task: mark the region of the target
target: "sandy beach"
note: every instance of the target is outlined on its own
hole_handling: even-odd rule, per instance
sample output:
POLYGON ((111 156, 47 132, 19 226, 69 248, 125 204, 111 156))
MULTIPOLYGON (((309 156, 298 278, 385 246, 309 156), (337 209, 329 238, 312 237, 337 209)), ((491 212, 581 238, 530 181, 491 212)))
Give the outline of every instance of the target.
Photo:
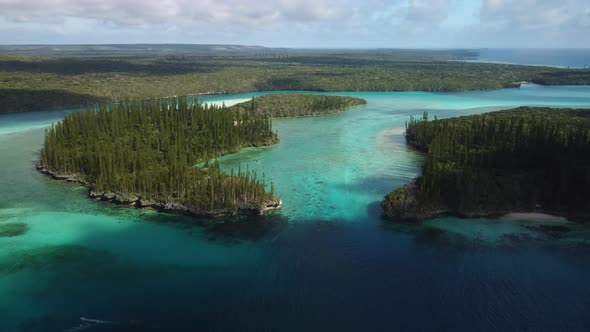
POLYGON ((502 217, 507 219, 526 220, 552 221, 559 222, 568 222, 567 218, 541 213, 510 213, 502 217))

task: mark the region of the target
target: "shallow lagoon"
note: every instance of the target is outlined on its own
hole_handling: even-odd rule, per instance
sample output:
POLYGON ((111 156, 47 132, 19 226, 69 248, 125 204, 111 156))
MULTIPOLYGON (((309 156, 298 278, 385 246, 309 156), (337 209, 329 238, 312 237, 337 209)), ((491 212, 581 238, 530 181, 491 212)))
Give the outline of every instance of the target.
MULTIPOLYGON (((286 207, 281 212, 256 220, 245 219, 228 222, 197 220, 88 200, 84 189, 76 185, 57 182, 38 174, 32 167, 43 138, 43 127, 63 116, 65 110, 0 116, 0 224, 25 224, 28 228, 23 235, 0 237, 0 331, 60 331, 80 325, 80 316, 112 321, 118 324, 94 327, 91 331, 134 330, 315 330, 423 330, 431 329, 584 331, 590 329, 590 228, 556 221, 495 219, 466 220, 443 218, 417 225, 388 223, 380 220, 378 203, 384 194, 416 177, 423 156, 405 146, 402 134, 405 120, 426 110, 442 118, 522 105, 590 107, 590 87, 549 87, 527 86, 520 89, 442 94, 415 92, 382 93, 366 92, 337 93, 366 98, 369 103, 340 114, 322 117, 274 120, 282 142, 272 147, 251 149, 219 159, 224 168, 249 167, 273 182, 286 207)), ((202 97, 204 102, 232 102, 248 99, 261 93, 202 97)))

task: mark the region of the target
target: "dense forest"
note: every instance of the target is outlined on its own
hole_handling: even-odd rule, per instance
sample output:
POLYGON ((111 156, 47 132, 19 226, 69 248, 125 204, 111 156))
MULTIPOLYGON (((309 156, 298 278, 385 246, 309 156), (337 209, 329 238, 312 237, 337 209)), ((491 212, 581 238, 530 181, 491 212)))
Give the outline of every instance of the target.
POLYGON ((586 69, 585 70, 581 70, 563 69, 539 74, 532 78, 531 82, 542 85, 590 85, 590 70, 586 69))
POLYGON ((501 215, 513 211, 537 211, 565 216, 573 220, 590 221, 590 111, 584 110, 521 107, 516 109, 441 120, 428 118, 427 112, 421 119, 411 119, 407 126, 406 136, 408 144, 427 153, 422 175, 412 183, 387 195, 382 205, 386 217, 393 219, 424 219, 447 213, 467 217, 501 215))
POLYGON ((358 105, 367 104, 366 100, 360 98, 341 96, 330 96, 307 94, 271 94, 253 98, 252 100, 234 105, 231 109, 275 118, 286 117, 292 117, 313 116, 336 113, 358 105))
POLYGON ((474 58, 478 53, 465 50, 307 50, 215 45, 123 45, 73 46, 0 46, 0 113, 17 112, 76 106, 100 102, 215 93, 228 93, 277 90, 346 91, 454 91, 498 89, 518 86, 517 82, 530 81, 542 84, 590 84, 590 70, 579 70, 544 67, 448 61, 474 58))
POLYGON ((248 147, 274 144, 278 138, 272 130, 272 122, 268 117, 204 105, 190 98, 171 98, 112 104, 103 104, 93 109, 72 113, 46 131, 45 143, 41 151, 39 168, 59 178, 71 179, 86 183, 91 189, 91 196, 121 202, 187 212, 198 215, 235 214, 241 211, 259 213, 267 203, 280 205, 274 195, 273 188, 267 193, 264 177, 242 169, 226 174, 221 172, 216 162, 208 163, 210 159, 248 147), (195 165, 204 161, 205 165, 201 167, 195 165))

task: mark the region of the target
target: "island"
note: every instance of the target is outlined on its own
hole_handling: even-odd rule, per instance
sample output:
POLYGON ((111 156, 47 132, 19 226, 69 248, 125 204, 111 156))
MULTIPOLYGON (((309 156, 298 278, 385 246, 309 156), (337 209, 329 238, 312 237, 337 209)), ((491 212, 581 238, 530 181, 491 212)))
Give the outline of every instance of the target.
POLYGON ((37 169, 57 179, 81 183, 89 188, 89 197, 139 207, 150 207, 158 210, 204 217, 215 217, 245 215, 260 215, 267 211, 280 208, 283 202, 274 195, 274 184, 266 185, 264 177, 247 170, 231 170, 229 174, 221 171, 218 163, 208 161, 222 155, 236 152, 245 147, 265 146, 276 143, 278 139, 269 117, 225 108, 205 105, 191 98, 172 98, 119 103, 104 104, 82 111, 69 114, 63 120, 47 129, 37 169))
POLYGON ((444 215, 451 215, 470 218, 476 217, 500 216, 512 212, 537 212, 566 217, 571 221, 590 221, 590 110, 521 107, 515 109, 441 120, 430 120, 427 112, 419 119, 411 119, 406 128, 406 138, 409 145, 427 154, 423 169, 423 174, 412 182, 388 194, 382 203, 384 218, 395 220, 422 220, 444 215))
POLYGON ((100 103, 163 97, 254 92, 259 91, 308 91, 331 92, 354 91, 416 91, 449 92, 518 88, 521 81, 547 85, 590 85, 590 70, 456 61, 477 58, 478 50, 411 50, 389 49, 359 50, 291 49, 228 45, 144 45, 127 45, 0 45, 0 113, 10 113, 79 107, 100 103))
POLYGON ((269 94, 254 98, 249 101, 237 104, 231 107, 232 109, 244 112, 248 112, 259 115, 266 116, 273 118, 290 117, 321 116, 320 115, 332 114, 344 111, 352 107, 362 105, 368 102, 361 98, 342 96, 332 96, 308 94, 269 94))

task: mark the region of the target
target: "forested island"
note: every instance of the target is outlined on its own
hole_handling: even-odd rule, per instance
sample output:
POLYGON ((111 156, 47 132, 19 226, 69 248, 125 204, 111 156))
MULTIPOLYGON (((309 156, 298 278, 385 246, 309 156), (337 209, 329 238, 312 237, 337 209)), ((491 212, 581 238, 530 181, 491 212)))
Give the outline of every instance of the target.
POLYGON ((0 113, 20 112, 74 107, 97 103, 174 96, 284 90, 333 91, 423 91, 443 92, 498 89, 518 86, 523 81, 549 85, 590 84, 590 70, 500 64, 448 61, 474 58, 478 52, 466 50, 402 50, 396 49, 350 50, 281 49, 232 45, 61 45, 42 46, 0 46, 0 113))
POLYGON ((406 137, 408 144, 427 154, 422 175, 409 184, 388 194, 382 204, 385 217, 394 220, 423 220, 446 214, 467 217, 499 216, 512 212, 542 212, 566 217, 573 221, 590 221, 590 112, 586 110, 521 107, 516 109, 441 120, 430 120, 427 113, 420 119, 411 119, 407 126, 406 137))
POLYGON ((281 207, 281 200, 275 196, 272 182, 268 192, 264 177, 248 170, 233 170, 228 174, 221 171, 217 163, 207 161, 224 154, 236 152, 245 147, 270 145, 278 141, 277 135, 273 132, 271 119, 265 116, 205 105, 189 98, 171 98, 112 104, 102 104, 94 108, 70 114, 47 130, 44 145, 41 151, 38 169, 58 179, 79 182, 89 187, 89 196, 93 198, 197 216, 225 216, 245 214, 256 215, 281 207), (196 165, 205 162, 203 166, 196 165))
POLYGON ((331 96, 307 94, 270 94, 254 98, 252 100, 234 105, 230 108, 240 111, 274 118, 314 116, 337 113, 352 107, 365 104, 368 102, 361 98, 342 96, 331 96))

